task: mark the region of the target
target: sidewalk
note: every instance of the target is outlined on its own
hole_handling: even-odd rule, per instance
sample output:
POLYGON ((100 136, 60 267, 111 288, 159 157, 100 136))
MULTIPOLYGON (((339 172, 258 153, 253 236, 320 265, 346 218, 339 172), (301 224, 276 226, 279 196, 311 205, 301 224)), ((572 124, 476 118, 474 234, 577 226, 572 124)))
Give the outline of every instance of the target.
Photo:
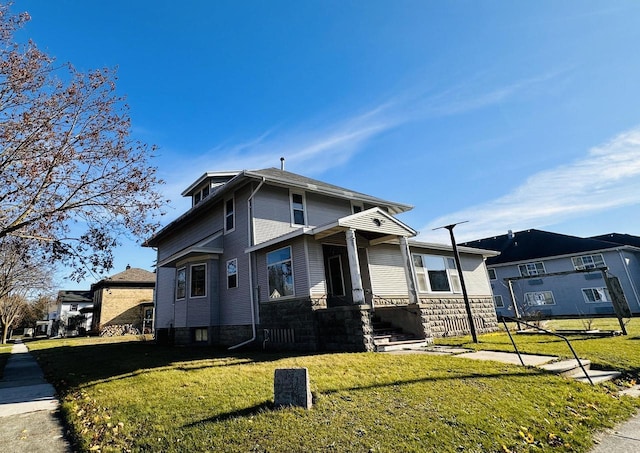
POLYGON ((70 447, 63 437, 63 429, 57 413, 59 404, 54 395, 54 388, 44 379, 41 369, 24 344, 19 342, 13 346, 12 353, 6 364, 0 386, 0 443, 3 451, 20 452, 26 452, 61 453, 70 451, 70 447))

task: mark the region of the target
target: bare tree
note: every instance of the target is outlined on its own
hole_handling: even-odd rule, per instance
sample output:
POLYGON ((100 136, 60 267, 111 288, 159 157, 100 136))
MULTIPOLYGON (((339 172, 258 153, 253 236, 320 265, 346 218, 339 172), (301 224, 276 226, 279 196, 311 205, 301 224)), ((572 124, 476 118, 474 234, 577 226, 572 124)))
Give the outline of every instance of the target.
POLYGON ((8 237, 19 238, 44 259, 57 262, 74 269, 70 277, 79 281, 88 272, 102 273, 112 268, 112 250, 124 236, 139 240, 146 238, 159 226, 155 222, 164 201, 156 188, 160 182, 150 161, 154 148, 131 138, 128 108, 123 98, 116 94, 115 73, 109 69, 101 69, 86 73, 80 72, 69 64, 57 65, 55 60, 39 50, 33 42, 19 43, 14 40, 14 33, 30 19, 27 13, 12 16, 7 5, 0 5, 0 182, 0 240, 8 237))
POLYGON ((51 266, 41 262, 38 256, 18 238, 8 237, 0 240, 0 324, 2 324, 2 343, 6 343, 8 328, 18 324, 27 307, 27 298, 39 292, 45 292, 51 289, 51 278, 53 274, 51 266))

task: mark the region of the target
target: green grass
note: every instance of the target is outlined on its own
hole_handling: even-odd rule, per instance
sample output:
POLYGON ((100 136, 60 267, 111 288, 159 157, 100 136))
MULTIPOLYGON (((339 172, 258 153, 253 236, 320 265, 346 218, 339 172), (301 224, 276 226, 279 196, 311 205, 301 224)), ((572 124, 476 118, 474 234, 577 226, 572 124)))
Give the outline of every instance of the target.
MULTIPOLYGON (((569 335, 568 337, 574 349, 579 357, 591 360, 593 368, 621 370, 629 379, 639 378, 640 372, 640 318, 633 318, 626 326, 628 335, 624 336, 600 338, 586 335, 569 335)), ((513 337, 520 352, 533 354, 556 355, 566 358, 573 357, 565 341, 559 338, 547 335, 520 335, 514 334, 513 337)), ((515 351, 508 336, 503 332, 479 336, 479 343, 474 344, 469 336, 463 337, 438 339, 436 343, 454 345, 476 349, 504 351, 515 351)), ((584 322, 580 320, 545 321, 544 327, 548 329, 584 329, 584 322)), ((604 318, 594 319, 591 325, 591 329, 610 330, 621 330, 617 319, 604 318)))
POLYGON ((592 433, 628 417, 640 405, 635 399, 620 397, 607 386, 591 387, 528 368, 442 356, 362 353, 289 356, 263 353, 239 354, 208 348, 172 348, 123 339, 75 339, 30 342, 29 346, 62 396, 63 414, 75 438, 76 450, 125 451, 253 451, 348 452, 393 451, 474 452, 587 451, 592 444, 592 433), (275 368, 307 366, 315 403, 311 410, 273 408, 273 376, 275 368))

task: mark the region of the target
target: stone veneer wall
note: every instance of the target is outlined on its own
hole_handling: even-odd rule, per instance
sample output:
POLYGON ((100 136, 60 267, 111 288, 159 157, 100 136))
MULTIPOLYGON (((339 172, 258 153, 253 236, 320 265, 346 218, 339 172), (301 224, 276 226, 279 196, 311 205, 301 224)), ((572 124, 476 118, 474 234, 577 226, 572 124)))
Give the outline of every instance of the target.
POLYGON ((272 301, 260 304, 260 321, 258 339, 264 342, 264 330, 268 328, 272 332, 270 340, 263 343, 266 349, 277 350, 322 351, 374 351, 371 322, 370 306, 347 306, 327 308, 317 301, 307 298, 300 299, 277 301, 272 301), (292 332, 294 341, 285 340, 278 342, 279 338, 286 337, 292 332))
POLYGON ((360 352, 367 351, 375 351, 375 346, 373 342, 372 316, 370 306, 366 305, 354 305, 324 309, 316 311, 317 316, 321 350, 332 351, 360 352))
MULTIPOLYGON (((423 322, 428 322, 431 333, 433 337, 439 337, 458 336, 465 335, 470 333, 467 314, 463 297, 457 297, 455 298, 421 299, 420 307, 423 313, 423 322)), ((492 298, 488 297, 469 297, 475 327, 478 334, 492 332, 498 330, 498 322, 495 309, 492 298)))
POLYGON ((318 333, 315 312, 310 298, 299 299, 277 300, 260 303, 260 323, 258 327, 258 341, 264 344, 266 349, 312 351, 318 351, 318 333), (265 342, 264 329, 285 331, 289 329, 293 330, 294 341, 278 342, 276 335, 272 335, 269 341, 265 342))

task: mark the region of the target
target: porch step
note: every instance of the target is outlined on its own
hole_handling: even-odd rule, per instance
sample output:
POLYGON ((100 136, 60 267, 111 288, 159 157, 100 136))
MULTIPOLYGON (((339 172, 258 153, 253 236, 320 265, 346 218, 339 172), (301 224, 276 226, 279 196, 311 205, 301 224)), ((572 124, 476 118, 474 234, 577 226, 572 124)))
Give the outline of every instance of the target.
MULTIPOLYGON (((539 366, 539 368, 543 369, 552 373, 564 376, 569 377, 578 372, 583 375, 583 373, 577 360, 572 359, 570 360, 565 360, 547 363, 539 366)), ((591 361, 584 359, 580 360, 580 361, 585 370, 589 370, 591 365, 591 361)))
POLYGON ((376 351, 379 352, 400 351, 405 350, 415 350, 422 349, 428 346, 430 344, 426 340, 414 339, 412 340, 408 340, 391 342, 387 343, 377 344, 376 342, 376 351))
MULTIPOLYGON (((580 367, 577 360, 572 359, 555 362, 552 362, 538 367, 542 369, 574 380, 578 382, 589 383, 589 381, 580 367)), ((620 376, 621 372, 610 370, 591 370, 591 361, 582 358, 580 361, 592 382, 596 384, 612 380, 620 376)))

